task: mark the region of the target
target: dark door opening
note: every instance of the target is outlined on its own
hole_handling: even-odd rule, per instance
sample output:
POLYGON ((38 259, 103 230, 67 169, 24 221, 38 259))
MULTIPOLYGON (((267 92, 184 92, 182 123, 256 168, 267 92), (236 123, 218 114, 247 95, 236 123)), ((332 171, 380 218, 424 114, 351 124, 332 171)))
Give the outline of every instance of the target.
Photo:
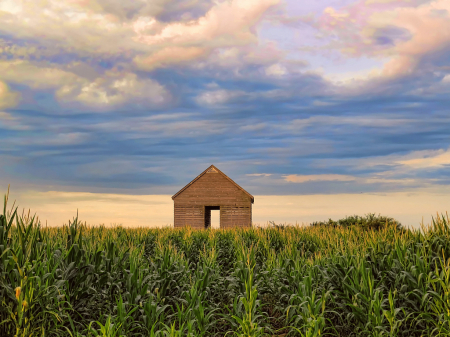
POLYGON ((220 228, 220 210, 220 206, 205 206, 205 228, 220 228), (219 212, 213 212, 213 218, 211 215, 211 211, 215 211, 218 210, 219 212), (217 219, 217 213, 219 213, 219 218, 217 222, 217 219))

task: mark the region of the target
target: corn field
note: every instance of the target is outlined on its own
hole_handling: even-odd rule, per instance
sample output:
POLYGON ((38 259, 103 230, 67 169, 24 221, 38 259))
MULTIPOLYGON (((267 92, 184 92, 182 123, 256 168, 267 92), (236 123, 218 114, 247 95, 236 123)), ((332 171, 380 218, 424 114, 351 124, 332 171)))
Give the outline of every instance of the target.
POLYGON ((113 228, 85 226, 76 218, 67 225, 56 228, 42 228, 37 218, 26 214, 19 215, 16 208, 7 209, 7 195, 5 197, 3 213, 0 217, 0 336, 152 336, 347 336, 450 336, 450 224, 448 215, 434 218, 432 224, 419 230, 408 230, 389 225, 379 230, 369 230, 353 226, 343 228, 318 226, 193 231, 189 229, 113 228))

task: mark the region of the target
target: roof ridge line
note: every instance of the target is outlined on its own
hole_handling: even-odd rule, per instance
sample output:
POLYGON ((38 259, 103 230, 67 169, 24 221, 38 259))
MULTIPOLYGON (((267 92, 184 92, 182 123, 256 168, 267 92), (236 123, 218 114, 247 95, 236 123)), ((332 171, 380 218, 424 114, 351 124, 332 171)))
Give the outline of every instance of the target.
POLYGON ((180 190, 175 194, 172 197, 172 201, 176 197, 187 188, 202 176, 212 167, 215 169, 224 176, 237 187, 245 193, 251 198, 251 202, 253 203, 254 201, 254 197, 243 188, 235 182, 219 169, 215 166, 213 165, 211 165, 206 169, 190 182, 186 185, 180 190))

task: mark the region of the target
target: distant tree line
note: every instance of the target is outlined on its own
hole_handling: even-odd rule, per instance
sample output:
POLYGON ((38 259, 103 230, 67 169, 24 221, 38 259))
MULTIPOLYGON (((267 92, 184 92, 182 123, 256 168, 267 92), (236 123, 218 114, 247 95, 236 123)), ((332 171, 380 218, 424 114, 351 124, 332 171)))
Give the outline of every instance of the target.
POLYGON ((398 228, 398 229, 402 229, 402 226, 400 222, 390 217, 380 215, 376 216, 375 213, 369 213, 364 216, 360 216, 356 215, 348 216, 344 218, 337 221, 330 219, 327 221, 319 221, 311 223, 310 226, 320 226, 341 227, 345 227, 356 226, 361 227, 365 229, 378 230, 385 228, 387 226, 391 227, 394 226, 398 228))
MULTIPOLYGON (((356 215, 348 216, 339 220, 335 221, 330 218, 328 221, 318 221, 310 223, 310 226, 314 227, 321 226, 327 226, 336 228, 339 227, 346 227, 355 226, 370 230, 378 230, 382 229, 386 227, 391 227, 395 226, 398 229, 404 229, 400 222, 390 217, 380 215, 376 216, 375 213, 369 213, 364 216, 360 216, 356 215)), ((278 228, 283 229, 287 226, 284 224, 277 224, 273 221, 269 221, 269 226, 273 228, 278 228)))

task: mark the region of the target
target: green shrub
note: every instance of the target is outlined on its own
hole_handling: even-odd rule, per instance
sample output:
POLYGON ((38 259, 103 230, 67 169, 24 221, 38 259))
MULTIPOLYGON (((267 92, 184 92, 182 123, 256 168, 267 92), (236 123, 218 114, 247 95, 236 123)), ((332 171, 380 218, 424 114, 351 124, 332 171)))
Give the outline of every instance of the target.
POLYGON ((393 226, 397 227, 398 229, 402 228, 401 223, 394 219, 389 217, 380 215, 376 216, 375 213, 369 213, 362 217, 357 215, 349 216, 346 217, 337 221, 330 219, 327 222, 323 221, 314 222, 309 225, 314 226, 318 226, 341 227, 345 227, 356 226, 365 229, 378 230, 382 229, 386 227, 393 226))

